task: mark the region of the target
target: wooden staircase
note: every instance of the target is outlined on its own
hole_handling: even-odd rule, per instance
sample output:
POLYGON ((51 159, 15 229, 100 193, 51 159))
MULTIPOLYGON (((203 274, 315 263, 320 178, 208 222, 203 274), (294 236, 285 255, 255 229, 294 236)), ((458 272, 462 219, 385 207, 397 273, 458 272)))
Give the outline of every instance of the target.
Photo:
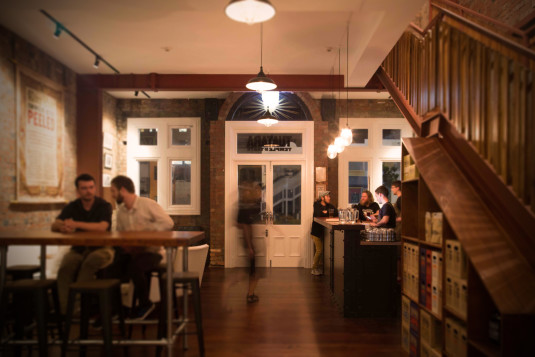
MULTIPOLYGON (((487 297, 502 316, 502 327, 510 330, 502 336, 502 355, 513 352, 520 336, 535 336, 535 87, 535 52, 527 47, 489 30, 439 6, 433 5, 438 13, 424 31, 412 25, 399 40, 376 73, 399 108, 420 138, 404 140, 406 149, 412 157, 433 196, 466 253, 471 266, 472 282, 471 293, 487 297)), ((469 305, 468 320, 479 320, 468 323, 470 334, 481 334, 487 325, 479 317, 477 304, 472 304, 472 314, 469 305)), ((531 341, 529 351, 534 351, 535 342, 531 341)))

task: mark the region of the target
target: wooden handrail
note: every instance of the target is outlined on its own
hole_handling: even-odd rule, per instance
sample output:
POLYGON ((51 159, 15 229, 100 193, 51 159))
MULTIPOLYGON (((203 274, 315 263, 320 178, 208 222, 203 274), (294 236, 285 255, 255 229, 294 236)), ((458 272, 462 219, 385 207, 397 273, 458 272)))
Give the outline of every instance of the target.
POLYGON ((461 5, 448 0, 433 0, 431 5, 440 11, 444 8, 435 3, 442 3, 457 9, 462 13, 467 13, 471 15, 480 19, 485 22, 489 22, 508 31, 512 33, 517 34, 521 37, 525 45, 529 44, 528 43, 527 36, 526 32, 497 20, 461 5))
POLYGON ((506 37, 488 29, 474 22, 469 20, 462 16, 435 4, 431 5, 444 14, 467 26, 492 39, 527 57, 532 60, 535 60, 535 52, 524 45, 511 40, 506 37))

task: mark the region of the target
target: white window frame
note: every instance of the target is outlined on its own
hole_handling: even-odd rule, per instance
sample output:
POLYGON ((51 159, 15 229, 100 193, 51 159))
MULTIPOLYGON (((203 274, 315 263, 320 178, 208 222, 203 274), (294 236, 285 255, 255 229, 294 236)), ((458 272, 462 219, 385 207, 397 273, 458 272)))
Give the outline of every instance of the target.
MULTIPOLYGON (((382 185, 382 163, 385 161, 389 162, 394 161, 401 161, 401 146, 382 146, 382 129, 401 129, 401 137, 413 137, 413 131, 410 125, 405 118, 349 118, 348 122, 350 129, 368 129, 368 146, 348 146, 339 156, 338 168, 339 182, 338 207, 345 208, 349 205, 348 192, 349 161, 368 161, 369 189, 373 193, 378 186, 382 185)), ((339 121, 340 129, 346 126, 346 118, 340 118, 339 121)))
POLYGON ((201 201, 200 197, 201 187, 200 176, 201 140, 200 130, 201 118, 176 117, 174 118, 127 118, 127 174, 134 182, 137 194, 139 195, 139 161, 157 161, 157 201, 169 215, 201 215, 201 201), (172 205, 171 161, 191 161, 191 201, 189 205, 172 205), (191 129, 191 144, 186 146, 172 146, 172 139, 171 130, 178 127, 187 127, 191 129), (148 128, 158 129, 157 146, 139 146, 139 130, 148 128))

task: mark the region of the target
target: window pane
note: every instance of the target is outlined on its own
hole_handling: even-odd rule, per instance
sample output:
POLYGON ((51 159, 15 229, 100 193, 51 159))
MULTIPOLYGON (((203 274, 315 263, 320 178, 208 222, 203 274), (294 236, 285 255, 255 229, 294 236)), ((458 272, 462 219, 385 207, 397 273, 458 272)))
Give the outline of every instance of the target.
POLYGON ((171 161, 171 187, 172 205, 187 205, 191 204, 191 161, 181 160, 171 161))
POLYGON ((191 129, 189 128, 173 128, 172 131, 172 145, 175 146, 187 146, 191 145, 191 129))
POLYGON ((263 215, 265 213, 266 205, 265 201, 266 177, 266 165, 238 165, 238 197, 240 212, 239 214, 246 214, 248 218, 252 219, 252 224, 264 224, 263 215))
POLYGON ((392 196, 391 187, 392 182, 400 179, 400 169, 401 165, 400 162, 382 162, 382 176, 383 184, 389 191, 389 199, 393 204, 397 198, 397 196, 392 196))
POLYGON ((243 133, 237 134, 237 154, 262 154, 266 155, 281 154, 301 154, 303 149, 302 144, 302 133, 267 133, 263 134, 243 133))
POLYGON ((140 195, 142 197, 146 197, 157 201, 157 161, 139 161, 139 173, 140 183, 139 181, 140 195))
POLYGON ((144 146, 156 146, 157 144, 157 139, 158 129, 139 129, 139 135, 140 141, 139 145, 144 146))
POLYGON ((353 139, 351 146, 368 146, 368 129, 352 129, 353 139))
POLYGON ((273 206, 274 224, 285 225, 299 225, 301 221, 301 165, 274 165, 273 170, 273 206))
POLYGON ((383 139, 382 141, 384 146, 400 146, 401 144, 401 130, 399 129, 383 129, 383 139))
POLYGON ((361 195, 364 190, 369 190, 368 184, 369 180, 368 167, 368 162, 349 162, 349 166, 348 193, 349 195, 348 200, 349 204, 358 204, 360 201, 361 195))

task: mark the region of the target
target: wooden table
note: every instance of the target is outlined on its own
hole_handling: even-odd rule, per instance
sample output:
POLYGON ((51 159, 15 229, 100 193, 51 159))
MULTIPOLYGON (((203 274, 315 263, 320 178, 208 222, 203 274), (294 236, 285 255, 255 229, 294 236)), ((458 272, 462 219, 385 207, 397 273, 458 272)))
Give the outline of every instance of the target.
MULTIPOLYGON (((67 234, 44 231, 2 231, 0 235, 0 297, 3 292, 6 278, 7 256, 7 250, 9 245, 39 245, 41 249, 40 259, 41 269, 41 279, 46 279, 46 246, 51 245, 98 246, 137 246, 141 247, 152 246, 162 246, 166 249, 167 276, 172 276, 173 270, 173 252, 179 247, 183 247, 183 270, 188 271, 188 251, 186 247, 201 241, 204 237, 204 232, 196 231, 137 232, 79 232, 67 234)), ((167 297, 167 337, 160 340, 144 340, 140 341, 126 340, 114 340, 113 344, 128 345, 140 344, 147 345, 162 345, 167 346, 168 356, 173 356, 172 349, 176 336, 184 330, 184 346, 187 347, 186 330, 187 317, 185 313, 177 328, 173 331, 172 302, 172 279, 167 279, 166 293, 167 297)), ((184 311, 187 311, 187 299, 184 299, 184 311)), ((103 341, 92 341, 99 344, 103 341)), ((185 291, 183 296, 187 296, 185 291)))
POLYGON ((324 261, 325 273, 329 279, 329 287, 337 304, 346 317, 369 317, 390 316, 396 313, 398 304, 396 291, 397 265, 397 253, 400 242, 375 242, 361 241, 360 233, 369 225, 360 222, 356 223, 344 223, 328 218, 318 217, 313 220, 326 228, 324 236, 324 261))

